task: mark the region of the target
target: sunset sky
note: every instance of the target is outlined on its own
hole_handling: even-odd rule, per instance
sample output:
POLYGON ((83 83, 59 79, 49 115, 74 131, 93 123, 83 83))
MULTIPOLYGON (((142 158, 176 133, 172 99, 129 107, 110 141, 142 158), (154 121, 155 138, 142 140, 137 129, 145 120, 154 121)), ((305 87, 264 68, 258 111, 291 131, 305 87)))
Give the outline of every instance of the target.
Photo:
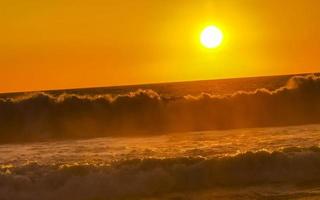
POLYGON ((119 85, 176 81, 283 74, 320 71, 320 61, 319 57, 320 47, 320 1, 315 0, 149 0, 28 0, 1 0, 0 5, 0 80, 0 92, 8 92, 53 89, 119 85), (218 49, 207 49, 200 45, 199 37, 202 30, 209 25, 217 25, 225 36, 222 44, 218 49))

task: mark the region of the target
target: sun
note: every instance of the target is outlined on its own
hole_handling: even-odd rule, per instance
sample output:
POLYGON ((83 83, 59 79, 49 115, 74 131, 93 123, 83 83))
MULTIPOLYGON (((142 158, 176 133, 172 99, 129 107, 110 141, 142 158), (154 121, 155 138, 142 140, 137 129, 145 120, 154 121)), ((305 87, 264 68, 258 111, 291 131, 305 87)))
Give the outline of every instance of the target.
POLYGON ((202 32, 200 36, 200 38, 201 44, 207 48, 215 48, 219 46, 222 42, 223 38, 223 34, 221 30, 217 27, 212 25, 211 26, 207 26, 202 32))

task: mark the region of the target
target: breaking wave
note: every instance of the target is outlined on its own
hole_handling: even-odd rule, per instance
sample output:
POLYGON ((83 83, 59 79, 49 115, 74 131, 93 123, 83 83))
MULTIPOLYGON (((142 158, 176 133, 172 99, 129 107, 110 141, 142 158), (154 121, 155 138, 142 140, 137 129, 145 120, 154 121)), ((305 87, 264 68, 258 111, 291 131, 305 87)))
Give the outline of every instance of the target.
POLYGON ((61 165, 57 164, 47 165, 40 165, 35 163, 17 167, 1 165, 0 173, 0 200, 29 200, 45 199, 49 200, 86 199, 140 199, 146 197, 157 197, 161 199, 162 195, 173 193, 182 193, 186 191, 194 192, 213 189, 218 187, 229 188, 241 187, 243 189, 250 186, 286 184, 295 185, 320 185, 320 151, 319 147, 303 148, 294 147, 272 152, 261 151, 244 153, 235 156, 209 159, 199 157, 162 159, 142 159, 117 161, 110 165, 98 164, 81 164, 61 165))
POLYGON ((179 97, 172 97, 164 96, 152 90, 138 90, 127 94, 115 95, 108 94, 98 95, 81 95, 68 93, 57 95, 46 93, 33 93, 11 98, 0 98, 0 142, 26 141, 33 140, 88 137, 105 136, 113 136, 170 133, 168 132, 225 129, 255 127, 296 125, 320 122, 320 76, 314 75, 292 77, 285 86, 272 91, 263 88, 248 92, 239 91, 233 94, 220 96, 204 93, 197 96, 188 95, 179 97))

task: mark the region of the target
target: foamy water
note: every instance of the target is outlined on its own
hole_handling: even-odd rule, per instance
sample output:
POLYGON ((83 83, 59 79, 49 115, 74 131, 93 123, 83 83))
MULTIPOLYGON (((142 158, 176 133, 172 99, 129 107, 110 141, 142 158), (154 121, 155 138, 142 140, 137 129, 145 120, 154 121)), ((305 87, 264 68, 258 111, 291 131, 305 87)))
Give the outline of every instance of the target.
POLYGON ((320 75, 270 77, 258 78, 136 86, 19 94, 5 94, 0 96, 0 200, 81 200, 168 199, 173 200, 232 199, 320 199, 320 75))
POLYGON ((296 147, 303 148, 320 145, 320 125, 307 125, 305 126, 279 127, 248 129, 239 129, 220 131, 211 131, 168 134, 159 136, 147 137, 123 137, 115 138, 109 137, 84 140, 72 140, 52 142, 47 142, 24 144, 16 144, 0 145, 0 150, 1 164, 19 166, 34 162, 41 164, 69 164, 76 163, 80 164, 89 163, 103 163, 103 164, 125 159, 164 158, 187 157, 196 157, 195 156, 207 158, 230 156, 249 151, 280 151, 285 148, 296 147))
POLYGON ((214 198, 227 199, 263 199, 267 198, 302 199, 319 197, 320 167, 320 125, 307 125, 305 126, 279 127, 215 131, 180 133, 149 137, 123 138, 103 138, 22 144, 9 144, 0 146, 1 167, 0 184, 0 199, 124 199, 210 199, 214 198))

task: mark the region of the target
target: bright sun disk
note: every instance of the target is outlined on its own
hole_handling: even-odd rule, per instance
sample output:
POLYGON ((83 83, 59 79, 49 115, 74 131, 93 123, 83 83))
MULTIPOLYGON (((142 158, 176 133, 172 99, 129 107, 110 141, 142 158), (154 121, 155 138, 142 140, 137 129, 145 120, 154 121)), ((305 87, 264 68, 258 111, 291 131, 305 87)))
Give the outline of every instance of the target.
POLYGON ((219 46, 222 42, 223 38, 223 34, 221 30, 215 26, 207 26, 202 32, 200 38, 200 40, 203 46, 204 46, 207 48, 215 48, 219 46))

